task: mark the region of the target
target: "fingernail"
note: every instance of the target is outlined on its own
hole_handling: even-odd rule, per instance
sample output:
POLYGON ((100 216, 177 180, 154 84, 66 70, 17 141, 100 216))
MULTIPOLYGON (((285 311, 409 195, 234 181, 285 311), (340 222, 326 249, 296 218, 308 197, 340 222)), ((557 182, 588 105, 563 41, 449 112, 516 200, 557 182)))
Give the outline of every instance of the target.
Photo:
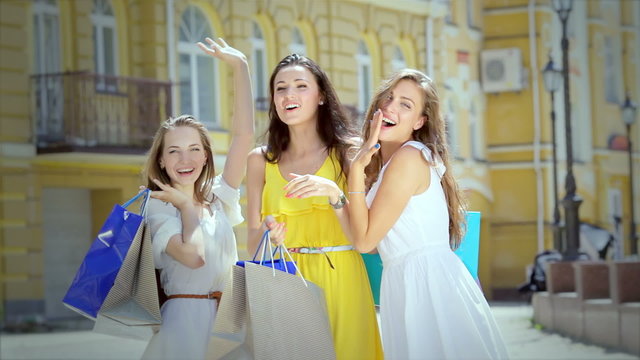
POLYGON ((373 146, 377 149, 380 148, 380 144, 378 143, 377 143, 373 146))

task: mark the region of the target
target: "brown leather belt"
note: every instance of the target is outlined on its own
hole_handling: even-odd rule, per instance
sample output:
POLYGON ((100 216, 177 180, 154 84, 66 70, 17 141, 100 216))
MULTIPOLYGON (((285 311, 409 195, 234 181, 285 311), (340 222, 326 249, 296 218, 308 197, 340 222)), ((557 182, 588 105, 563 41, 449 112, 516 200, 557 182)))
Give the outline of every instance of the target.
POLYGON ((214 291, 207 294, 202 295, 192 294, 178 294, 168 295, 167 300, 178 298, 186 298, 203 299, 218 300, 218 304, 221 299, 222 293, 223 292, 218 291, 214 291))

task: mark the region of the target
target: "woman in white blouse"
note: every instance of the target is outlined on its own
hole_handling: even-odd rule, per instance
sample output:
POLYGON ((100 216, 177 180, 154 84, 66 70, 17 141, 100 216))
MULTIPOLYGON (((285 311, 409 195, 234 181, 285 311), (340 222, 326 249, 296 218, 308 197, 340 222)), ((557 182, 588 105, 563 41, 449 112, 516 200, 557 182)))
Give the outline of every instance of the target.
POLYGON ((189 114, 167 120, 157 132, 150 150, 144 173, 152 193, 147 210, 148 221, 151 232, 155 264, 160 271, 160 279, 168 299, 162 307, 163 322, 158 333, 152 337, 143 355, 143 359, 204 359, 222 290, 237 258, 236 242, 232 227, 243 221, 240 210, 238 189, 245 173, 247 155, 254 141, 254 118, 250 77, 246 57, 220 39, 216 42, 207 38, 208 46, 197 43, 204 52, 227 63, 233 68, 235 96, 230 146, 222 175, 215 175, 213 154, 208 132, 205 126, 189 114))

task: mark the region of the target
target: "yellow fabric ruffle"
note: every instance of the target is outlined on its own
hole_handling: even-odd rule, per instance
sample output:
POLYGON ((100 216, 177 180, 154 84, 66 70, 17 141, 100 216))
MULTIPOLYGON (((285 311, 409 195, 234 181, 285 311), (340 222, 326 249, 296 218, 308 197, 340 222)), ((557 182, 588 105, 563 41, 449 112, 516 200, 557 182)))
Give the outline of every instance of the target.
MULTIPOLYGON (((262 196, 262 216, 273 215, 277 222, 285 222, 287 229, 287 238, 285 245, 290 248, 295 247, 313 247, 346 245, 350 244, 343 232, 337 217, 326 196, 311 197, 302 199, 285 197, 284 187, 288 182, 281 174, 277 164, 267 163, 265 170, 265 180, 266 184, 262 196)), ((340 169, 338 161, 332 153, 325 161, 315 175, 336 181, 340 169)), ((337 184, 345 192, 346 182, 343 175, 337 184)))

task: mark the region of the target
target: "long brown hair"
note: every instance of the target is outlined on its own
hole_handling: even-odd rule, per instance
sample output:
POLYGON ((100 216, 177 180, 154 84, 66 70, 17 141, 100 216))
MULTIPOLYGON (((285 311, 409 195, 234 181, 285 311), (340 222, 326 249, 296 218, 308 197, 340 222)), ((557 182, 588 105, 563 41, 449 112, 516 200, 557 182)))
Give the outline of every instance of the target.
MULTIPOLYGON (((384 100, 392 89, 402 80, 406 79, 415 82, 422 91, 423 103, 423 109, 422 114, 425 118, 425 123, 420 129, 412 131, 412 139, 426 145, 433 154, 437 154, 442 160, 447 170, 441 180, 448 207, 449 221, 450 246, 454 249, 458 247, 464 234, 466 202, 453 175, 452 168, 450 164, 449 153, 445 128, 445 123, 440 113, 439 97, 432 80, 420 71, 412 69, 405 69, 398 72, 381 84, 373 98, 364 119, 372 119, 375 111, 382 106, 384 100)), ((368 189, 377 179, 382 167, 382 159, 379 151, 373 157, 370 164, 365 168, 368 189)), ((369 137, 370 131, 370 121, 365 121, 363 131, 365 139, 369 137)))
POLYGON ((163 123, 157 131, 155 135, 150 149, 147 155, 147 159, 143 171, 143 175, 149 189, 153 191, 162 190, 152 180, 157 179, 166 184, 171 184, 171 180, 165 169, 161 168, 160 163, 164 146, 165 134, 169 131, 178 127, 184 126, 193 128, 198 131, 206 157, 206 164, 194 185, 194 195, 196 200, 200 203, 204 204, 210 201, 211 191, 215 174, 213 158, 213 153, 208 131, 203 124, 190 115, 182 115, 175 118, 170 118, 163 123))
POLYGON ((291 139, 288 126, 279 118, 274 101, 274 87, 275 78, 280 71, 286 67, 299 65, 304 67, 313 74, 318 86, 324 104, 318 107, 317 131, 329 154, 335 150, 341 168, 336 178, 346 177, 348 169, 347 158, 347 153, 355 144, 356 133, 345 111, 338 98, 334 88, 325 72, 312 60, 302 55, 292 53, 281 60, 272 72, 270 79, 270 88, 269 125, 267 132, 267 146, 263 152, 265 159, 271 163, 277 163, 288 146, 291 139))

